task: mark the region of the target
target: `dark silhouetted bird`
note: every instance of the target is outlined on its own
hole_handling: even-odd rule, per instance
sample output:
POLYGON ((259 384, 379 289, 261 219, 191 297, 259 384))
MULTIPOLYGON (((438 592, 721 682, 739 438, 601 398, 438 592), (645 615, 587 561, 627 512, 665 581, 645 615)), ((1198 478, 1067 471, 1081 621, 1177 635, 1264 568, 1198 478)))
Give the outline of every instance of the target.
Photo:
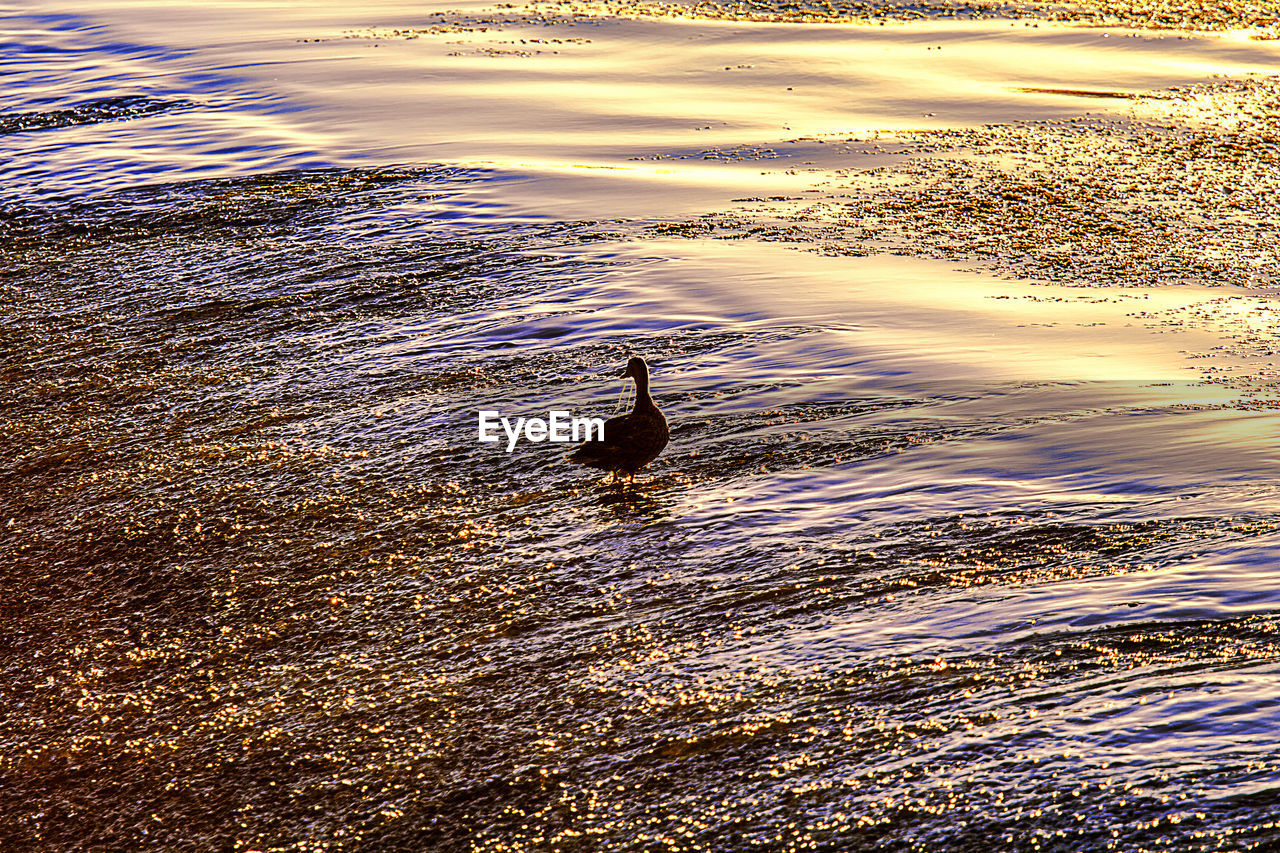
POLYGON ((593 439, 581 445, 568 457, 570 461, 610 472, 615 481, 624 472, 632 481, 635 474, 658 456, 668 443, 669 432, 666 420, 649 395, 649 368, 643 358, 632 356, 621 376, 633 378, 636 384, 636 399, 631 413, 608 419, 604 424, 603 439, 593 439))

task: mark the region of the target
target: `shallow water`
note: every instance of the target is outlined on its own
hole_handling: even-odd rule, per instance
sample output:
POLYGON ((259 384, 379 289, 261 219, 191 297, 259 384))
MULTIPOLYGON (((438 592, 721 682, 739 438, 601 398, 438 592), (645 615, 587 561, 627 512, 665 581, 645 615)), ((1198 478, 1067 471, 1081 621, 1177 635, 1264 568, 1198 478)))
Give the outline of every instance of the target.
POLYGON ((339 4, 170 6, 111 2, 55 11, 38 3, 6 9, 0 125, 1 547, 6 557, 0 844, 3 849, 728 850, 1247 850, 1277 839, 1277 556, 1280 552, 1274 311, 1277 254, 1270 216, 1280 97, 1274 44, 1184 33, 1069 27, 1022 21, 809 24, 608 14, 564 7, 345 10, 339 4), (618 403, 617 368, 634 352, 648 356, 673 443, 634 487, 616 488, 562 462, 562 447, 524 444, 511 454, 475 440, 476 411, 609 413, 618 403))

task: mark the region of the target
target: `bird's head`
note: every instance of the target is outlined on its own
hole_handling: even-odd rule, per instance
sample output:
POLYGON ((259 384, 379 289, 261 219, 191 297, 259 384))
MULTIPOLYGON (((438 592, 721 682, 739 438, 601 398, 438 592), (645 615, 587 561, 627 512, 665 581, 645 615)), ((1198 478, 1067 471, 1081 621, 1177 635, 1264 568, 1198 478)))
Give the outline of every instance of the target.
POLYGON ((638 380, 648 375, 648 368, 646 363, 642 357, 632 357, 624 370, 619 377, 629 377, 638 380))

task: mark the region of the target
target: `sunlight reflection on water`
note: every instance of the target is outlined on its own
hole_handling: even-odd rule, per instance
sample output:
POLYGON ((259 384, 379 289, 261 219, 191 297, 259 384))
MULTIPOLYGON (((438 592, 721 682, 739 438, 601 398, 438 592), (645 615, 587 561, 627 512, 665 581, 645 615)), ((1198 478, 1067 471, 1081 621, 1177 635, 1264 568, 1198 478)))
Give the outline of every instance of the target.
POLYGON ((101 2, 86 17, 19 12, 6 19, 0 122, 0 347, 0 552, 6 556, 0 847, 7 849, 711 849, 1155 849, 1265 841, 1274 831, 1277 505, 1276 411, 1268 391, 1271 292, 1246 282, 1083 284, 1066 274, 1034 280, 836 232, 797 231, 797 205, 861 173, 911 189, 895 168, 923 152, 865 131, 1069 117, 1087 109, 1125 117, 1135 102, 1026 88, 1160 87, 1217 73, 1275 69, 1272 45, 993 22, 880 27, 767 25, 465 9, 445 16, 398 3, 358 12, 336 3, 277 5, 246 23, 250 5, 101 2), (618 366, 634 351, 648 356, 673 443, 635 487, 610 487, 563 463, 563 447, 530 444, 509 455, 475 441, 476 410, 610 412, 619 399, 618 366), (732 236, 694 216, 779 194, 732 236))

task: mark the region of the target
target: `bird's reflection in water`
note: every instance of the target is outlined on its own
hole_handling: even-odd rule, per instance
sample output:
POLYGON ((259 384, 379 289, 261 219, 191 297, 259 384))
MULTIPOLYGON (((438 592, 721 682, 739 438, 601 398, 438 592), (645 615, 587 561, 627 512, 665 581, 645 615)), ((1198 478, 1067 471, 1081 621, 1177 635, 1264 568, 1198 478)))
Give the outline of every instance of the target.
POLYGON ((662 478, 632 483, 619 483, 603 482, 597 487, 597 499, 600 506, 618 519, 626 521, 653 522, 671 519, 674 505, 672 490, 684 486, 678 478, 662 478))

